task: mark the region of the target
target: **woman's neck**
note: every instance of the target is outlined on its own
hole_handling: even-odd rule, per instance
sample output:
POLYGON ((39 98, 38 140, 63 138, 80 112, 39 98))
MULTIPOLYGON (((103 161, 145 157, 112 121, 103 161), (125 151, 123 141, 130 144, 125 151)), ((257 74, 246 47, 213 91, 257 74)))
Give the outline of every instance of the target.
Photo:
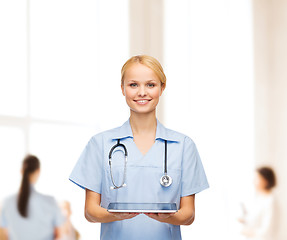
POLYGON ((271 190, 263 189, 258 189, 257 192, 259 195, 264 196, 268 196, 273 192, 271 190))
POLYGON ((156 114, 155 116, 155 111, 147 114, 139 114, 131 111, 130 119, 130 123, 133 134, 134 135, 139 135, 149 133, 155 133, 157 125, 156 114))

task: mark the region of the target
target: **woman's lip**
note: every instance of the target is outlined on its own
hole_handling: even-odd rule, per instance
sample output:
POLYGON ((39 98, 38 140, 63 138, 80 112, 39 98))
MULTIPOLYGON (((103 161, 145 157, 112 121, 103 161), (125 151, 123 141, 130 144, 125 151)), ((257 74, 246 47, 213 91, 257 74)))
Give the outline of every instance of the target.
POLYGON ((134 100, 135 102, 141 105, 147 104, 151 99, 141 99, 137 100, 134 100))
POLYGON ((138 100, 133 100, 136 101, 150 101, 152 99, 136 99, 138 100))

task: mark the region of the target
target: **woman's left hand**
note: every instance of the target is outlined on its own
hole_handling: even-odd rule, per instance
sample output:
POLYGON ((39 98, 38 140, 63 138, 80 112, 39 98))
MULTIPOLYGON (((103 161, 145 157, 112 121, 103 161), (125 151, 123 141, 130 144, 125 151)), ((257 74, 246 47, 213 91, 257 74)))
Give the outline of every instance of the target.
POLYGON ((166 220, 167 220, 175 214, 176 213, 145 213, 145 215, 160 222, 166 222, 166 220))
POLYGON ((181 197, 180 202, 180 209, 175 213, 146 213, 145 215, 160 222, 167 223, 175 225, 189 225, 193 223, 194 219, 194 206, 195 194, 187 196, 181 197))

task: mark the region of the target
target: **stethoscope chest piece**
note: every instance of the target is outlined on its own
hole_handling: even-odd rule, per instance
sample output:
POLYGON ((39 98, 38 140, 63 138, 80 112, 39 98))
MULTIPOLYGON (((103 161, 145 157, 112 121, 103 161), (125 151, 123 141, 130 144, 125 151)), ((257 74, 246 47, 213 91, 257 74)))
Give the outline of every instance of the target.
POLYGON ((167 175, 163 175, 160 179, 160 184, 164 187, 169 187, 172 183, 172 178, 171 177, 167 175))

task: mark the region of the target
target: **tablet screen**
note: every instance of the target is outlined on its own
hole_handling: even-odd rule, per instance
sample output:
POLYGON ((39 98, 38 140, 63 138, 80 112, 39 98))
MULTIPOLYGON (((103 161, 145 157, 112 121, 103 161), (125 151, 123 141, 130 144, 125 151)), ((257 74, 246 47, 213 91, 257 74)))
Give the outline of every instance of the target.
POLYGON ((176 203, 110 203, 107 210, 110 212, 120 212, 139 213, 170 213, 177 212, 177 210, 176 203))

